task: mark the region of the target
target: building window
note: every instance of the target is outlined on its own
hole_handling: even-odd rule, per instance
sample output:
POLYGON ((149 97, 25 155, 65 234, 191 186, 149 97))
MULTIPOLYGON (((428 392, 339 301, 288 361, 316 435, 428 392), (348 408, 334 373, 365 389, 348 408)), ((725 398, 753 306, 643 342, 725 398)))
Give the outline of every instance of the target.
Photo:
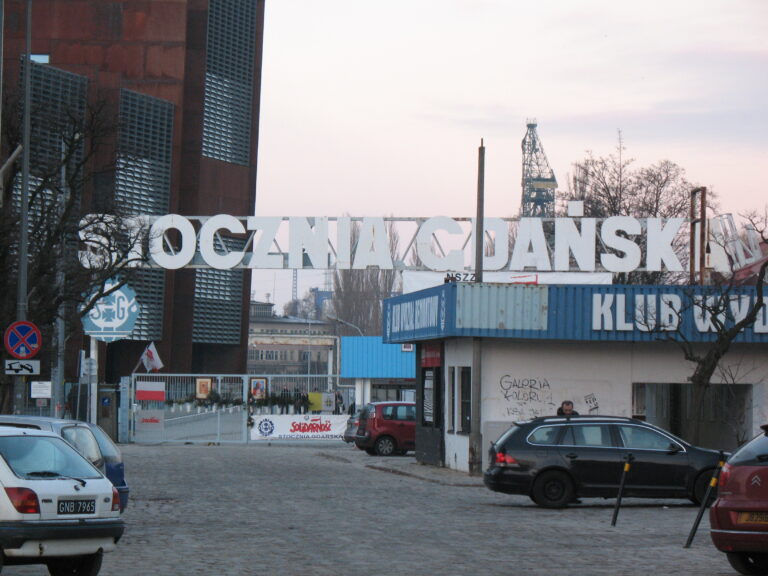
POLYGON ((454 404, 456 396, 455 391, 456 380, 455 377, 455 367, 450 367, 448 370, 448 380, 446 388, 446 420, 448 428, 447 432, 453 432, 456 427, 454 420, 455 408, 454 404))
POLYGON ((471 368, 469 367, 461 367, 460 378, 460 432, 466 434, 471 432, 471 368))
POLYGON ((429 369, 425 369, 423 373, 423 425, 432 425, 434 421, 434 397, 435 375, 433 370, 429 369))

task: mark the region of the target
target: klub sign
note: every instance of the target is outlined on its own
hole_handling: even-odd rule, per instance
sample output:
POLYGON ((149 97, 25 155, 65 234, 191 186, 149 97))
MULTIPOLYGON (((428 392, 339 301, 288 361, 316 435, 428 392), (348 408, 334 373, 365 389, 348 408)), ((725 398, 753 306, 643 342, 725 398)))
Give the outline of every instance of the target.
MULTIPOLYGON (((169 269, 179 269, 184 267, 274 269, 358 269, 460 271, 473 268, 474 246, 472 219, 457 219, 441 216, 425 219, 369 217, 358 218, 346 217, 237 217, 223 214, 207 217, 192 217, 170 214, 154 218, 141 216, 130 220, 137 226, 148 226, 149 265, 169 269), (390 247, 392 223, 416 224, 416 231, 410 241, 400 242, 419 264, 407 264, 404 257, 394 261, 390 247)), ((638 218, 616 216, 603 219, 589 218, 518 219, 484 218, 484 234, 488 247, 483 262, 483 270, 585 271, 630 272, 641 268, 648 271, 683 271, 684 267, 675 252, 674 243, 679 237, 686 219, 638 218)), ((111 257, 100 253, 99 244, 89 241, 86 227, 80 238, 88 247, 89 253, 81 252, 81 261, 85 267, 94 256, 111 257)), ((144 260, 141 246, 132 255, 137 262, 144 260)))

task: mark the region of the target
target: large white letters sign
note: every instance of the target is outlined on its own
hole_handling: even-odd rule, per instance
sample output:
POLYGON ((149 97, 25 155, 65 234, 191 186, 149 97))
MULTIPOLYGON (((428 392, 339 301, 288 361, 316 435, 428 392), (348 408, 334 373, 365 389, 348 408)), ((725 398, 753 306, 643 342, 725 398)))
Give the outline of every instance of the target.
MULTIPOLYGON (((426 219, 367 217, 360 218, 296 217, 238 217, 227 215, 192 217, 170 214, 158 217, 141 216, 134 219, 137 224, 152 223, 148 230, 149 266, 171 269, 184 267, 298 269, 302 268, 427 270, 460 272, 474 269, 473 219, 438 216, 426 219), (416 230, 410 242, 398 232, 407 254, 393 260, 391 247, 393 223, 416 225, 416 230)), ((684 269, 672 245, 679 236, 685 219, 636 218, 616 216, 604 219, 586 218, 555 218, 554 227, 544 228, 546 220, 538 218, 507 219, 489 218, 484 221, 485 270, 538 271, 630 272, 641 268, 648 271, 680 271, 684 269)), ((94 266, 114 255, 99 253, 105 249, 90 240, 85 226, 80 238, 85 248, 80 255, 84 266, 94 266)))

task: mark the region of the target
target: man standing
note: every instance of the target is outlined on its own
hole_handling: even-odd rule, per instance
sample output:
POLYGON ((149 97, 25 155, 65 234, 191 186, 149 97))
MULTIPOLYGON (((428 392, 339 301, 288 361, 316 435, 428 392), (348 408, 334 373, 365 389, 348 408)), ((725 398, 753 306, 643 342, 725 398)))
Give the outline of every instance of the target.
POLYGON ((284 386, 280 394, 279 402, 280 406, 280 414, 289 414, 289 405, 292 404, 292 397, 291 393, 286 386, 284 386))
POLYGON ((568 416, 566 417, 574 416, 578 416, 579 414, 574 408, 573 402, 569 400, 564 400, 561 404, 557 411, 557 416, 568 416))

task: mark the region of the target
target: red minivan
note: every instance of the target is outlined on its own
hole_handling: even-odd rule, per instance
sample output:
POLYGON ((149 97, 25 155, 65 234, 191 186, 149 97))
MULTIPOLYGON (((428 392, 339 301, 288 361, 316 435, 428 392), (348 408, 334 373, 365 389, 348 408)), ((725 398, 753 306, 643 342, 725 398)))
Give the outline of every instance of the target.
POLYGON ((765 432, 742 447, 730 457, 721 471, 718 490, 718 497, 710 510, 711 538, 716 547, 721 551, 726 553, 728 561, 737 572, 746 575, 768 575, 768 425, 760 426, 765 432))
POLYGON ((389 456, 397 454, 402 454, 415 449, 415 436, 416 408, 414 402, 373 402, 366 405, 360 414, 359 424, 354 445, 372 455, 389 456))

